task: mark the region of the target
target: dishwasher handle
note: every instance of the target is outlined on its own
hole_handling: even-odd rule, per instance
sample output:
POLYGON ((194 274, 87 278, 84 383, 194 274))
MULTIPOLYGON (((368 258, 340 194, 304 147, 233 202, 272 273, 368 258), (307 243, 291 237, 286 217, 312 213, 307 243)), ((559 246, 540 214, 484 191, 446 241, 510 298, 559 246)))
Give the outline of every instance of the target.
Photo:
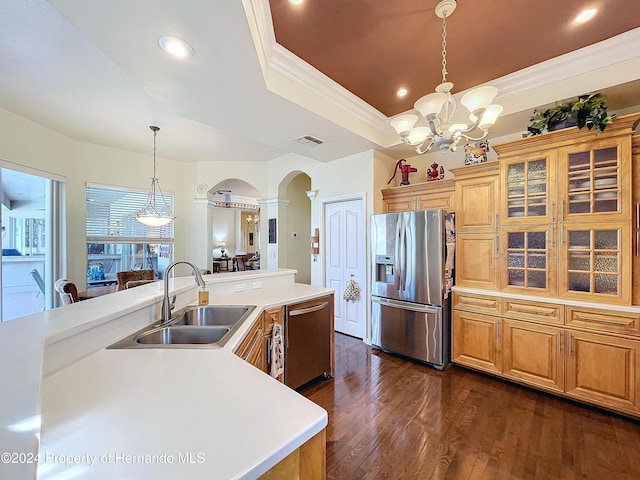
POLYGON ((302 315, 314 312, 323 309, 329 305, 329 302, 324 302, 324 303, 305 308, 301 309, 294 310, 290 310, 288 313, 289 316, 293 316, 302 315))

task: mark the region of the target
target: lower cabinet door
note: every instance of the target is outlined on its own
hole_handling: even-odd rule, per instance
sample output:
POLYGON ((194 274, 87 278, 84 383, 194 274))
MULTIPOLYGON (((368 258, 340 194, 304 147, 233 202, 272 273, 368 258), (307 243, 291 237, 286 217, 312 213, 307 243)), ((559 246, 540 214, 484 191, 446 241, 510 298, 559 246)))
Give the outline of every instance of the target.
POLYGON ((500 341, 500 317, 481 315, 469 312, 455 310, 453 316, 453 345, 452 360, 456 363, 474 367, 488 372, 501 373, 502 367, 500 341))
POLYGON ((562 347, 562 331, 558 328, 507 319, 503 319, 503 375, 508 377, 550 390, 557 391, 564 391, 564 365, 562 347))
POLYGON ((600 334, 579 332, 566 330, 567 345, 566 360, 566 394, 582 399, 586 399, 600 404, 634 412, 640 411, 637 398, 640 381, 640 362, 638 358, 640 351, 640 341, 623 339, 600 334))

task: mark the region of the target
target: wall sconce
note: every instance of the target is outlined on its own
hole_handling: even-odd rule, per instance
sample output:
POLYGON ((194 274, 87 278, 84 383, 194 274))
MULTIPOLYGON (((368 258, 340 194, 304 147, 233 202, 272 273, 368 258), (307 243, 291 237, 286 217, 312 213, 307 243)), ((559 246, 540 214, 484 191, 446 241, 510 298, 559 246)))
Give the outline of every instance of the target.
POLYGON ((310 190, 305 192, 309 199, 312 200, 316 199, 316 198, 318 194, 318 190, 310 190))

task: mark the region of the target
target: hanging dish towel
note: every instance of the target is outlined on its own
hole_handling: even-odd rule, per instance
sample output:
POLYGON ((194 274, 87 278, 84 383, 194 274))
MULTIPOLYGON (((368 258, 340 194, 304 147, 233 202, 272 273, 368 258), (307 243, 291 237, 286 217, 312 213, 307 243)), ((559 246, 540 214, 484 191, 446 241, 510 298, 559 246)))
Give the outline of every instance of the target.
POLYGON ((279 323, 275 323, 273 327, 271 343, 271 376, 275 378, 284 373, 284 355, 282 331, 282 327, 279 323))
POLYGON ((354 278, 354 274, 351 274, 351 279, 348 283, 343 295, 343 299, 347 301, 353 301, 355 302, 359 300, 361 290, 354 278))

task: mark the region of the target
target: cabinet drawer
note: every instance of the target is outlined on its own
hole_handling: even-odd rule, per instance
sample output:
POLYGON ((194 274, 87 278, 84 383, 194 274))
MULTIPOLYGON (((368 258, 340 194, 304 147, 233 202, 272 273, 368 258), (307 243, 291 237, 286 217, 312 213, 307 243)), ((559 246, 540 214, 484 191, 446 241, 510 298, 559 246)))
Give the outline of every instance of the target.
POLYGON ((499 298, 475 294, 459 293, 455 292, 454 296, 453 307, 458 310, 462 310, 476 312, 484 312, 490 314, 500 314, 500 305, 499 298))
POLYGON ((503 316, 519 320, 526 320, 549 323, 560 324, 564 324, 564 310, 563 306, 553 304, 532 302, 521 300, 504 299, 503 316))
POLYGON ((607 332, 636 333, 640 333, 640 314, 636 314, 609 310, 579 308, 567 306, 567 325, 573 327, 582 327, 607 332))

